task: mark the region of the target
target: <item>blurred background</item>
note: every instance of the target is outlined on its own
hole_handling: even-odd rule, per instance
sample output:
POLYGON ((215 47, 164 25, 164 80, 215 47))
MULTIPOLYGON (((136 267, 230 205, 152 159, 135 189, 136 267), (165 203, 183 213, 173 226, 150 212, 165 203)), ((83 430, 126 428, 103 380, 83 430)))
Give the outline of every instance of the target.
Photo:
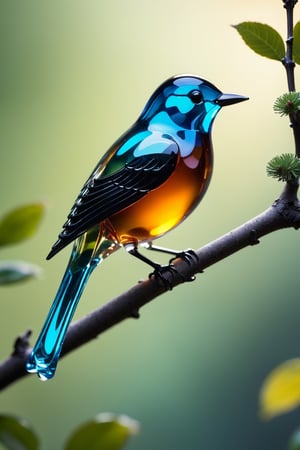
MULTIPOLYGON (((201 205, 184 224, 160 240, 159 245, 176 248, 200 247, 256 215, 269 206, 279 194, 282 185, 266 177, 265 164, 276 154, 293 151, 293 142, 287 120, 273 114, 272 107, 276 97, 287 90, 284 69, 279 63, 260 57, 247 48, 231 25, 248 19, 270 24, 285 37, 285 13, 279 0, 253 1, 154 0, 150 3, 136 0, 13 1, 0 3, 1 68, 0 72, 1 214, 13 207, 35 201, 44 201, 49 207, 38 235, 22 244, 1 251, 1 259, 24 259, 41 266, 44 271, 43 279, 13 287, 1 288, 0 360, 10 354, 15 337, 29 328, 34 329, 32 343, 37 337, 56 291, 69 256, 69 247, 47 263, 45 259, 83 183, 100 157, 117 137, 134 122, 149 97, 159 84, 174 73, 196 73, 211 81, 223 91, 249 95, 250 101, 222 110, 214 125, 215 172, 210 187, 201 205)), ((278 364, 300 354, 300 312, 297 244, 298 234, 290 229, 265 237, 260 245, 246 249, 209 269, 193 283, 182 286, 145 306, 138 321, 128 320, 61 361, 55 378, 47 383, 30 376, 1 393, 0 411, 26 417, 39 433, 43 450, 60 449, 73 427, 103 411, 127 414, 141 422, 141 433, 128 444, 129 450, 178 449, 282 450, 291 433, 300 423, 299 411, 263 423, 258 417, 258 394, 264 377, 278 364)), ((78 309, 77 318, 86 314, 147 276, 149 269, 120 250, 105 262, 93 275, 78 309)), ((296 7, 296 21, 300 14, 300 7, 296 7)))

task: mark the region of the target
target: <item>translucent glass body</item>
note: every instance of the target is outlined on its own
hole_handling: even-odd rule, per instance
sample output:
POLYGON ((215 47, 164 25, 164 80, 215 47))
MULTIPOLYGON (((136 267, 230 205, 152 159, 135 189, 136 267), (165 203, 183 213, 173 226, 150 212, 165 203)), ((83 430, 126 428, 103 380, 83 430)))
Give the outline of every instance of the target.
POLYGON ((95 267, 114 251, 129 244, 136 246, 140 243, 154 240, 166 233, 182 222, 198 204, 205 193, 211 177, 213 161, 210 133, 213 121, 222 106, 245 100, 247 98, 230 94, 223 94, 212 84, 196 76, 185 75, 170 78, 156 90, 147 103, 142 113, 134 125, 117 140, 101 159, 83 187, 70 212, 57 241, 53 246, 48 256, 48 260, 68 244, 75 240, 70 260, 54 301, 36 344, 27 362, 27 371, 37 372, 40 378, 49 379, 54 375, 66 333, 84 288, 95 267))
POLYGON ((157 238, 169 231, 185 219, 193 210, 197 206, 204 194, 208 186, 212 170, 213 159, 211 146, 209 140, 209 135, 204 135, 202 141, 202 147, 196 147, 190 156, 184 159, 180 159, 175 171, 163 185, 149 193, 139 201, 125 209, 110 217, 110 221, 118 239, 121 244, 125 244, 129 242, 139 242, 152 240, 157 238))

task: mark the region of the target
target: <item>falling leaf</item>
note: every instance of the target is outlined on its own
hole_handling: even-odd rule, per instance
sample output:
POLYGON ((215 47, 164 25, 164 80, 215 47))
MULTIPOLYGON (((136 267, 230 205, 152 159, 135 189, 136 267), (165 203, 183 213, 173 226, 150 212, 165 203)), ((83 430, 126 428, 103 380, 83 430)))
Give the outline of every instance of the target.
POLYGON ((39 446, 38 438, 27 421, 24 420, 24 419, 13 416, 7 415, 0 415, 0 443, 4 445, 6 449, 13 450, 38 450, 39 446))
POLYGON ((300 429, 297 429, 293 434, 290 439, 288 443, 288 450, 300 450, 300 429))
POLYGON ((26 262, 20 261, 0 261, 0 285, 6 285, 26 281, 33 278, 38 278, 41 273, 41 269, 34 265, 26 262))
POLYGON ((289 360, 275 368, 266 378, 262 386, 259 399, 260 407, 260 413, 262 418, 268 420, 274 417, 292 410, 299 406, 300 406, 300 358, 294 358, 296 359, 289 360))
POLYGON ((110 413, 101 413, 93 419, 77 428, 70 437, 65 447, 65 450, 80 450, 84 449, 93 450, 118 450, 123 448, 129 437, 137 433, 139 423, 127 416, 117 416, 110 413))
POLYGON ((37 229, 40 224, 45 209, 45 205, 41 203, 35 203, 16 208, 4 215, 0 220, 0 246, 12 244, 20 242, 32 236, 36 233, 37 229))

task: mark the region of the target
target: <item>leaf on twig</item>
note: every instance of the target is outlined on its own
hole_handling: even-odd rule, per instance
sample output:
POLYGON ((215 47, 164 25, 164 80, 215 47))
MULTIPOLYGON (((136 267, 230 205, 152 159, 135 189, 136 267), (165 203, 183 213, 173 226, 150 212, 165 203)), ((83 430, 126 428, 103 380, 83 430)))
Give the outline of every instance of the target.
POLYGON ((20 242, 34 235, 35 234, 43 216, 45 205, 41 203, 35 203, 16 208, 9 212, 0 219, 0 246, 3 246, 20 242))
POLYGON ((296 359, 289 360, 275 368, 266 378, 261 389, 259 400, 260 406, 260 413, 262 417, 267 420, 284 413, 291 411, 300 405, 300 358, 294 358, 296 359))
POLYGON ((294 32, 293 51, 293 57, 294 61, 296 64, 300 64, 300 22, 297 22, 294 28, 294 32))
POLYGON ((279 114, 282 116, 288 116, 286 115, 294 114, 298 112, 300 108, 300 93, 292 91, 293 92, 288 92, 283 94, 277 98, 274 104, 273 108, 274 112, 279 114))
POLYGON ((285 54, 285 47, 283 39, 280 35, 275 29, 268 25, 257 22, 244 22, 233 26, 239 33, 247 45, 255 52, 267 58, 276 60, 281 61, 285 54))
POLYGON ((39 446, 38 438, 34 432, 29 424, 24 419, 12 416, 6 415, 0 415, 0 443, 4 445, 6 449, 13 450, 38 450, 39 446))
POLYGON ((137 433, 139 427, 138 422, 126 416, 117 416, 110 413, 101 413, 92 420, 78 427, 70 437, 65 447, 65 450, 80 450, 84 449, 95 450, 119 450, 124 446, 130 436, 137 433))
POLYGON ((33 278, 38 278, 41 273, 41 269, 34 265, 21 261, 0 261, 0 285, 6 285, 26 281, 33 278))
POLYGON ((300 159, 293 154, 287 153, 273 157, 271 161, 268 162, 266 169, 267 175, 276 179, 279 181, 289 182, 296 179, 300 176, 300 159))

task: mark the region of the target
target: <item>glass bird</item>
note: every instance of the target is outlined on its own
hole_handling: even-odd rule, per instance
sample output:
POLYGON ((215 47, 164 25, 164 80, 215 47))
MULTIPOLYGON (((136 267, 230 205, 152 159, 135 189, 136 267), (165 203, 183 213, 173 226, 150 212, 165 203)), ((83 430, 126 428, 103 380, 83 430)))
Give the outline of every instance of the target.
POLYGON ((92 272, 103 260, 121 247, 154 267, 156 273, 159 273, 159 266, 139 253, 137 246, 149 243, 165 234, 183 221, 196 208, 206 191, 212 174, 213 156, 211 137, 211 127, 218 112, 224 106, 247 100, 247 97, 233 94, 224 94, 211 83, 195 75, 179 75, 166 80, 152 95, 138 119, 110 148, 104 155, 84 185, 71 210, 60 234, 47 257, 48 260, 74 240, 70 259, 51 309, 33 350, 28 359, 26 367, 28 372, 36 372, 41 379, 53 378, 67 330, 85 286, 92 272))

